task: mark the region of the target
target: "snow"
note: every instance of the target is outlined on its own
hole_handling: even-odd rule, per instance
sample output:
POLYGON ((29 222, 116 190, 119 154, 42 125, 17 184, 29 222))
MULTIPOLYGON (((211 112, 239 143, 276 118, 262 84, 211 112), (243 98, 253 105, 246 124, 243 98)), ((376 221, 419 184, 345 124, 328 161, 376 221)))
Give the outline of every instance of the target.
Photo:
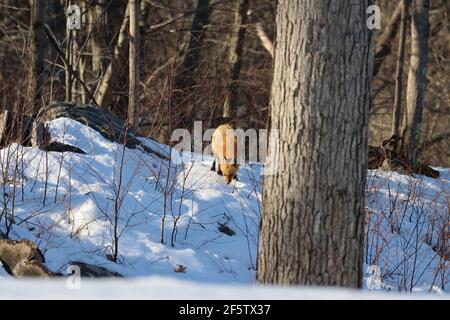
POLYGON ((368 222, 368 242, 365 260, 367 266, 376 265, 383 280, 382 287, 386 289, 407 291, 430 290, 441 293, 443 286, 446 293, 450 292, 449 288, 450 272, 448 257, 450 246, 449 231, 449 211, 450 173, 448 169, 437 168, 442 176, 438 179, 406 176, 395 172, 369 171, 366 201, 371 213, 368 222), (447 251, 447 260, 431 248, 440 242, 447 251))
POLYGON ((82 280, 80 287, 76 289, 69 287, 65 280, 2 280, 2 290, 0 290, 0 300, 11 299, 102 299, 109 300, 113 299, 154 300, 281 300, 365 300, 390 299, 394 300, 433 299, 450 299, 450 296, 434 295, 419 293, 402 294, 389 292, 385 293, 347 289, 335 288, 303 287, 285 287, 254 285, 230 285, 202 283, 171 278, 152 276, 154 277, 137 278, 122 280, 118 279, 98 280, 82 280))
POLYGON ((3 280, 4 278, 8 278, 10 277, 4 269, 1 262, 0 263, 0 280, 3 280))
MULTIPOLYGON (((255 276, 254 270, 259 212, 260 191, 253 186, 248 175, 251 168, 242 170, 240 183, 225 185, 222 179, 209 170, 210 163, 197 164, 193 167, 171 166, 170 179, 166 179, 168 164, 139 150, 124 150, 123 146, 104 139, 99 133, 70 119, 61 118, 50 122, 50 130, 54 140, 74 145, 85 151, 88 155, 49 152, 47 161, 44 152, 31 148, 24 148, 14 145, 1 151, 2 160, 14 162, 16 152, 23 156, 25 181, 23 202, 19 191, 16 196, 15 210, 17 222, 11 234, 12 239, 27 238, 36 242, 45 255, 48 267, 52 270, 65 273, 70 261, 78 260, 103 266, 127 276, 162 275, 191 280, 246 283, 251 282, 255 276), (106 259, 106 255, 111 253, 115 199, 120 203, 119 231, 122 235, 119 241, 119 263, 114 263, 106 259), (164 235, 164 244, 161 244, 161 218, 163 214, 164 192, 167 180, 167 189, 173 191, 173 197, 168 191, 164 235), (227 225, 236 232, 236 236, 229 236, 218 231, 219 223, 227 225), (171 241, 174 219, 179 215, 177 234, 173 247, 171 241), (121 189, 118 193, 121 158, 124 151, 121 189), (173 272, 178 265, 186 266, 186 273, 173 272), (45 191, 46 175, 48 185, 45 191)), ((15 166, 9 165, 9 172, 15 166)))
MULTIPOLYGON (((44 152, 34 148, 13 145, 0 151, 1 175, 8 177, 0 184, 0 192, 10 213, 14 210, 15 220, 10 235, 12 239, 26 238, 37 243, 45 256, 47 266, 52 270, 66 274, 71 261, 77 260, 105 267, 124 275, 126 280, 113 280, 94 282, 83 280, 83 289, 72 293, 61 287, 61 281, 13 280, 0 268, 1 286, 10 288, 1 292, 0 297, 33 296, 33 288, 42 287, 38 292, 48 299, 62 294, 68 298, 91 297, 100 292, 104 296, 114 297, 112 288, 119 287, 124 297, 148 298, 187 297, 193 292, 201 292, 193 297, 244 297, 251 293, 253 298, 282 297, 353 296, 354 291, 295 288, 297 289, 255 287, 255 269, 259 223, 261 216, 261 165, 255 164, 242 166, 239 175, 239 181, 226 186, 222 178, 209 170, 212 158, 207 157, 203 162, 193 161, 190 153, 181 154, 184 164, 176 166, 137 149, 131 150, 103 138, 98 132, 71 119, 61 118, 49 122, 52 139, 78 147, 88 154, 44 152), (106 257, 113 253, 114 212, 119 212, 117 232, 120 236, 117 264, 106 257), (225 225, 236 233, 231 236, 219 231, 220 224, 225 225), (165 213, 163 240, 161 244, 162 219, 165 213), (177 286, 184 287, 182 291, 172 290, 177 286), (19 182, 14 186, 12 176, 19 182), (156 290, 143 290, 149 286, 156 290)), ((368 244, 365 262, 366 268, 375 265, 380 268, 380 281, 371 283, 382 292, 399 290, 425 293, 431 290, 439 295, 449 293, 449 274, 448 261, 442 259, 423 240, 428 232, 436 242, 440 225, 448 216, 448 200, 450 173, 449 169, 439 169, 442 177, 438 180, 421 177, 414 178, 381 171, 370 171, 367 189, 368 206, 372 213, 368 222, 368 244)), ((169 148, 150 139, 142 138, 143 143, 164 153, 170 153, 169 148)), ((366 290, 357 297, 375 297, 366 290)), ((368 272, 366 281, 372 276, 368 272)), ((3 220, 0 227, 4 230, 3 220)))

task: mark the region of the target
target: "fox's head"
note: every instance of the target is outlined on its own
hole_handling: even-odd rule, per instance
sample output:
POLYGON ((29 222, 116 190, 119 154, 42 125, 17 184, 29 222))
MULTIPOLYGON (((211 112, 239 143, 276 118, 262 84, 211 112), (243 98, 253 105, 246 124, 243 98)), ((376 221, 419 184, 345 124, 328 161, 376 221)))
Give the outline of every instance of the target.
POLYGON ((222 163, 224 164, 220 164, 220 171, 222 172, 224 179, 227 184, 230 184, 233 178, 235 178, 237 173, 239 169, 239 164, 230 164, 222 163))

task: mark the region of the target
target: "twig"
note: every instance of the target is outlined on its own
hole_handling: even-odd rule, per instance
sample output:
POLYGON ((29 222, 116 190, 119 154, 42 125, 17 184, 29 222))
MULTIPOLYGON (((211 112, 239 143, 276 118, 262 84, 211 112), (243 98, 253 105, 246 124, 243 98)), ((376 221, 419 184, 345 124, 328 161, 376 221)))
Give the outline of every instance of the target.
POLYGON ((56 39, 50 28, 47 24, 44 24, 44 29, 49 39, 51 44, 52 44, 59 54, 64 63, 68 65, 69 67, 69 73, 77 79, 85 90, 87 94, 94 104, 98 106, 98 104, 95 99, 94 95, 92 94, 90 90, 84 82, 72 68, 72 66, 66 59, 64 54, 59 47, 58 41, 56 39))

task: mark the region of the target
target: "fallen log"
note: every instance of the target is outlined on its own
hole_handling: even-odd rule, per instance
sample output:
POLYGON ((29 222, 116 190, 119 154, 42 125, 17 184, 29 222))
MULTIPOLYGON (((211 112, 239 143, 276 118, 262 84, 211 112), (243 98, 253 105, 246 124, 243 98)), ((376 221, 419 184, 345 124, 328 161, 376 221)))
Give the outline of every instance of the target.
POLYGON ((414 166, 409 166, 405 156, 400 151, 400 137, 394 135, 389 138, 384 140, 382 143, 382 147, 385 153, 385 159, 384 166, 391 170, 410 175, 414 174, 418 174, 433 178, 439 178, 440 173, 427 164, 423 162, 419 162, 414 166))
POLYGON ((125 144, 127 148, 134 149, 139 148, 148 153, 155 155, 160 158, 166 160, 170 159, 169 155, 159 150, 155 150, 147 146, 139 139, 137 134, 126 126, 125 122, 110 112, 94 106, 64 102, 52 102, 46 107, 41 109, 37 116, 37 121, 43 123, 59 118, 69 118, 77 121, 97 131, 105 138, 116 143, 125 144))

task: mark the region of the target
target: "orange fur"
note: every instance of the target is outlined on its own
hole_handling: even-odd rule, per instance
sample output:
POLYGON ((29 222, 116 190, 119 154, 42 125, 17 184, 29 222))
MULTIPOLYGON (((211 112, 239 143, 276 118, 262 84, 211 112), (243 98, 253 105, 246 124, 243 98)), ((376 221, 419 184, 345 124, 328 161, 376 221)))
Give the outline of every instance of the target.
POLYGON ((218 162, 219 168, 223 175, 226 183, 229 184, 236 175, 239 169, 239 164, 237 164, 237 139, 233 133, 233 128, 228 124, 223 124, 218 127, 213 134, 212 139, 212 152, 216 161, 218 162))

